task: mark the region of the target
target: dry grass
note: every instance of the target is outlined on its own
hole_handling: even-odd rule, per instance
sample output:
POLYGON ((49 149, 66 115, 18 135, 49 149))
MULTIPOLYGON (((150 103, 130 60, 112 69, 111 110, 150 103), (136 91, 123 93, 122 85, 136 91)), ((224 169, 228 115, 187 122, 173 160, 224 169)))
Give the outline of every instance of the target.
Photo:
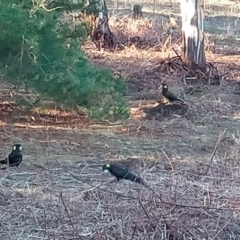
MULTIPOLYGON (((184 74, 180 71, 167 72, 160 61, 175 56, 172 46, 179 52, 179 33, 176 29, 169 39, 168 31, 171 27, 168 20, 161 21, 145 19, 135 22, 127 17, 114 16, 110 21, 110 25, 120 42, 125 42, 124 50, 113 53, 106 51, 100 53, 89 43, 85 44, 84 49, 94 64, 109 67, 118 75, 122 75, 127 81, 129 88, 128 98, 132 113, 131 119, 123 123, 105 123, 88 119, 66 111, 33 112, 34 121, 27 117, 11 103, 11 97, 7 94, 10 87, 1 85, 0 97, 3 102, 7 100, 11 104, 0 104, 1 155, 5 156, 10 152, 12 142, 21 142, 24 148, 24 159, 20 169, 10 169, 0 172, 0 239, 130 239, 183 240, 192 239, 227 240, 240 239, 239 218, 239 173, 240 169, 239 160, 240 134, 239 129, 239 96, 233 93, 239 80, 239 57, 226 54, 239 52, 239 46, 228 40, 217 41, 213 48, 208 48, 207 59, 215 65, 220 73, 227 73, 220 86, 185 85, 182 79, 184 74), (189 119, 177 116, 162 116, 158 119, 144 119, 138 112, 140 108, 152 105, 159 97, 157 87, 164 81, 168 83, 172 92, 185 99, 189 109, 189 119), (113 161, 123 164, 145 179, 150 189, 124 180, 117 183, 114 178, 102 174, 101 167, 105 161, 113 161), (140 42, 130 45, 130 38, 140 37, 140 42), (188 94, 184 90, 190 86, 193 90, 188 94)), ((212 44, 211 35, 208 46, 212 44)))
POLYGON ((93 164, 82 161, 75 167, 72 162, 64 166, 49 158, 44 167, 36 166, 22 167, 18 170, 10 170, 1 174, 1 189, 0 202, 2 211, 1 218, 2 231, 0 239, 117 239, 167 239, 203 239, 207 237, 211 239, 238 239, 240 234, 239 223, 239 209, 238 190, 240 186, 239 175, 239 163, 235 161, 226 161, 216 160, 210 165, 208 163, 196 162, 192 165, 186 162, 174 161, 165 155, 166 163, 132 160, 126 163, 132 166, 134 162, 138 166, 136 172, 142 172, 142 176, 149 183, 151 190, 129 182, 123 181, 119 183, 109 181, 107 177, 101 175, 100 162, 93 164))

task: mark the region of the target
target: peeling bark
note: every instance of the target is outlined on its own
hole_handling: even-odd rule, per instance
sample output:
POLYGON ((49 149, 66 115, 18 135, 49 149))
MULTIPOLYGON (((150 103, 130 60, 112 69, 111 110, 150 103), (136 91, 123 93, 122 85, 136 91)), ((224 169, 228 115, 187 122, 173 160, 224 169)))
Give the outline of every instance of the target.
POLYGON ((183 45, 184 54, 183 55, 183 60, 191 69, 195 70, 198 68, 204 68, 206 61, 204 49, 204 40, 203 9, 203 0, 181 0, 182 25, 183 45))

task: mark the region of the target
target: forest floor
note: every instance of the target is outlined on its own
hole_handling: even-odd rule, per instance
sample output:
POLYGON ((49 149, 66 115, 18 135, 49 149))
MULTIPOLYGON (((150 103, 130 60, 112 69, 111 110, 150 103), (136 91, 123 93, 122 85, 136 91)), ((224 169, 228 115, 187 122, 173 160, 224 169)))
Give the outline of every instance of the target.
MULTIPOLYGON (((116 11, 110 21, 110 26, 119 41, 128 43, 130 39, 138 39, 136 43, 128 45, 121 51, 112 52, 106 51, 98 52, 94 45, 89 41, 82 47, 94 65, 110 68, 125 79, 129 87, 128 100, 132 116, 126 121, 114 123, 92 120, 71 112, 52 109, 39 113, 37 109, 29 115, 17 107, 8 94, 11 87, 2 83, 0 93, 1 155, 3 159, 10 151, 13 143, 20 142, 23 147, 23 163, 19 169, 13 168, 0 172, 0 239, 155 239, 240 239, 239 215, 240 195, 240 167, 239 158, 240 136, 240 91, 239 87, 240 77, 240 40, 237 34, 240 29, 240 18, 233 16, 221 16, 208 14, 206 21, 206 53, 207 61, 215 66, 219 75, 224 75, 219 86, 199 83, 184 84, 182 69, 168 71, 162 61, 176 56, 172 48, 180 52, 180 29, 178 16, 170 38, 168 34, 172 26, 167 15, 158 13, 154 20, 149 17, 133 22, 129 11, 116 11), (165 81, 172 92, 184 99, 188 107, 188 117, 176 115, 146 118, 139 109, 152 106, 159 98, 158 86, 165 81), (118 182, 111 176, 102 174, 102 165, 106 162, 117 162, 126 166, 145 180, 151 188, 146 188, 124 180, 118 182), (191 94, 183 94, 188 87, 195 89, 191 94)), ((172 7, 172 13, 179 12, 178 8, 172 7)))

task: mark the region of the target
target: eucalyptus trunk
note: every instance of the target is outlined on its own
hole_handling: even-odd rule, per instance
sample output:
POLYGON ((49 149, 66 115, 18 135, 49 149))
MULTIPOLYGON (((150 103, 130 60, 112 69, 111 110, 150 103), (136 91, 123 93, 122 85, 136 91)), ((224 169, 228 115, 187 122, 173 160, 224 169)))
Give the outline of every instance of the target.
POLYGON ((182 25, 183 45, 183 60, 191 69, 195 70, 199 68, 203 68, 206 63, 206 59, 204 49, 204 40, 203 11, 204 5, 203 0, 181 0, 182 25))

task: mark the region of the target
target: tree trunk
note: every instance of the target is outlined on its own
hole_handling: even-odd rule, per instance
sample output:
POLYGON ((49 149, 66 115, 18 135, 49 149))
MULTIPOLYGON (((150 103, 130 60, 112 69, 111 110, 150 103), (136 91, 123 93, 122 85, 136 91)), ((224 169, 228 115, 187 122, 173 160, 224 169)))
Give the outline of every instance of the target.
POLYGON ((108 19, 108 11, 107 6, 105 0, 100 0, 96 1, 96 6, 99 13, 98 18, 99 16, 99 20, 102 20, 104 17, 105 15, 108 19))
POLYGON ((93 38, 92 39, 95 44, 100 51, 101 47, 101 42, 103 42, 103 46, 104 48, 107 47, 111 50, 114 50, 116 46, 116 38, 112 32, 111 31, 108 22, 109 18, 108 17, 108 11, 107 6, 105 0, 98 0, 97 4, 97 8, 99 12, 98 22, 97 27, 94 32, 93 34, 93 38))
POLYGON ((203 0, 181 0, 182 25, 183 45, 184 49, 183 60, 192 70, 196 70, 197 68, 201 68, 201 69, 205 66, 206 62, 205 54, 204 49, 204 37, 203 14, 203 0))

